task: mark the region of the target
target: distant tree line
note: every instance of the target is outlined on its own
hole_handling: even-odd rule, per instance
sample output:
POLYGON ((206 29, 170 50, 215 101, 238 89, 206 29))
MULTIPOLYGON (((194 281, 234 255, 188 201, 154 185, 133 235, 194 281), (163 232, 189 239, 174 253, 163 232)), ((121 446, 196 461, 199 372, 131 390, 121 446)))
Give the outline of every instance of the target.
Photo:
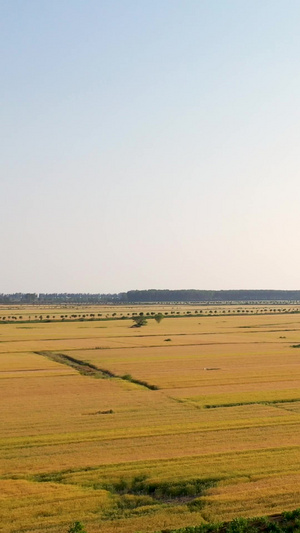
POLYGON ((56 304, 95 304, 116 303, 121 302, 123 293, 117 294, 109 294, 69 293, 23 293, 3 294, 0 294, 0 304, 35 304, 39 305, 56 304))
POLYGON ((194 289, 188 290, 162 290, 150 289, 148 290, 133 290, 126 292, 112 294, 96 293, 98 294, 80 293, 24 293, 0 294, 0 304, 35 304, 39 305, 56 304, 107 304, 153 303, 233 303, 277 302, 300 302, 300 290, 198 290, 194 289))
POLYGON ((0 294, 0 304, 12 304, 16 303, 27 304, 94 304, 117 303, 194 303, 198 302, 203 303, 246 302, 271 301, 275 302, 296 301, 300 301, 300 290, 287 291, 283 290, 220 290, 216 291, 204 290, 160 290, 151 289, 147 290, 132 290, 127 292, 111 294, 96 293, 98 294, 80 293, 24 293, 0 294))
POLYGON ((156 303, 171 302, 211 302, 215 303, 224 302, 244 302, 267 301, 300 301, 300 290, 289 291, 279 290, 218 290, 214 291, 210 290, 159 290, 151 289, 149 290, 132 290, 124 294, 123 298, 125 297, 127 302, 131 303, 150 302, 156 303))

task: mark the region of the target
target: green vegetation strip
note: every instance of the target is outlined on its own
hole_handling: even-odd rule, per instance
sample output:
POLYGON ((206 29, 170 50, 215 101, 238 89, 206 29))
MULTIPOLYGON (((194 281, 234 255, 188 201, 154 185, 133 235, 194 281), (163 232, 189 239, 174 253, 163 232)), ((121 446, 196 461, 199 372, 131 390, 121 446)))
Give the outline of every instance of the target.
POLYGON ((206 409, 214 409, 221 408, 234 407, 250 405, 271 405, 276 406, 277 404, 292 403, 299 402, 300 398, 293 398, 291 399, 287 399, 264 401, 266 400, 258 401, 251 401, 230 403, 218 404, 205 404, 203 407, 206 409))
POLYGON ((113 484, 95 484, 92 488, 97 489, 101 488, 120 495, 147 495, 152 497, 156 500, 162 501, 166 501, 171 503, 175 501, 182 502, 180 501, 191 502, 195 507, 200 503, 194 498, 198 498, 204 494, 206 490, 214 486, 218 483, 219 479, 214 479, 210 478, 204 479, 191 479, 187 481, 183 480, 176 482, 169 482, 149 481, 145 475, 135 476, 133 479, 121 479, 117 482, 113 484))
MULTIPOLYGON (((237 518, 227 523, 215 523, 186 527, 174 530, 168 529, 164 529, 155 533, 300 533, 300 509, 296 509, 296 510, 266 517, 250 518, 251 519, 237 518)), ((89 533, 81 522, 74 522, 68 530, 68 533, 89 533)))
POLYGON ((125 381, 128 381, 151 390, 157 390, 160 388, 155 385, 147 383, 146 381, 140 380, 134 378, 129 374, 121 376, 117 375, 110 371, 106 369, 102 369, 88 362, 80 360, 65 354, 48 351, 36 351, 35 354, 47 357, 48 358, 55 362, 69 366, 77 370, 80 374, 91 377, 100 378, 114 378, 121 379, 125 381))
POLYGON ((210 524, 182 528, 174 530, 166 529, 156 533, 261 533, 265 532, 284 533, 293 533, 300 532, 300 509, 296 509, 296 510, 266 517, 252 518, 248 519, 242 518, 237 518, 228 523, 210 524))

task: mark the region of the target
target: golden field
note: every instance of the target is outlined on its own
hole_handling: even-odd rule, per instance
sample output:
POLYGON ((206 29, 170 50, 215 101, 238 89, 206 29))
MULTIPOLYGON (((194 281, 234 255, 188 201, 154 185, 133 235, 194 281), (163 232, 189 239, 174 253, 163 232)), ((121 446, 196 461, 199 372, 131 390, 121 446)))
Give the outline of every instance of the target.
POLYGON ((19 316, 15 323, 0 323, 0 384, 1 406, 0 429, 0 531, 4 533, 31 532, 65 533, 73 520, 81 520, 89 533, 120 533, 151 532, 214 520, 226 520, 238 516, 269 514, 299 507, 300 497, 300 350, 291 346, 300 343, 300 315, 279 313, 277 304, 276 311, 257 312, 255 306, 247 308, 248 313, 239 314, 240 307, 218 307, 216 315, 206 306, 197 317, 169 317, 170 312, 183 314, 201 308, 190 306, 161 306, 66 308, 0 308, 0 317, 19 316), (127 319, 83 321, 35 322, 34 317, 97 313, 109 318, 141 312, 169 312, 159 325, 153 318, 142 328, 132 328, 133 320, 127 319), (100 371, 94 376, 80 374, 80 362, 100 371), (75 366, 69 366, 70 357, 77 362, 75 366))

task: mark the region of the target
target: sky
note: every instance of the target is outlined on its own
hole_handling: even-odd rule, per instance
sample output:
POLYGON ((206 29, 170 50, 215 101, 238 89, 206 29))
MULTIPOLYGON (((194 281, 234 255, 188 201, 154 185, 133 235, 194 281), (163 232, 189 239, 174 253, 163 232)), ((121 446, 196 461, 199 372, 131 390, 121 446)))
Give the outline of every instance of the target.
POLYGON ((0 132, 1 138, 0 151, 0 292, 117 292, 135 289, 300 289, 300 246, 298 237, 300 225, 300 1, 291 0, 0 0, 0 132))

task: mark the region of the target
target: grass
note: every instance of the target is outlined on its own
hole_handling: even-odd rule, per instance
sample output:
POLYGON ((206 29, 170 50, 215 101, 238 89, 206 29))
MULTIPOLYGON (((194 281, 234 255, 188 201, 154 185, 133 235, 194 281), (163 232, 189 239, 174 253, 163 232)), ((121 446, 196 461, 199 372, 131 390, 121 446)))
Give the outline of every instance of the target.
POLYGON ((257 517, 251 519, 239 518, 234 519, 230 522, 226 523, 213 523, 192 527, 182 528, 174 530, 164 530, 159 533, 261 533, 265 532, 284 533, 300 532, 300 509, 289 512, 284 512, 279 515, 257 517))
POLYGON ((100 378, 115 378, 120 379, 131 382, 144 387, 150 390, 158 390, 158 387, 156 385, 152 385, 144 381, 133 378, 130 374, 126 374, 122 376, 119 376, 113 373, 112 371, 97 367, 93 364, 75 358, 69 355, 48 351, 42 352, 36 352, 37 355, 41 355, 47 357, 53 361, 69 366, 73 368, 83 375, 91 377, 100 378))
MULTIPOLYGON (((63 533, 76 520, 82 521, 89 533, 119 533, 150 532, 200 526, 212 522, 279 513, 297 508, 300 496, 300 362, 298 352, 290 347, 300 341, 300 316, 295 315, 212 316, 206 322, 201 316, 176 319, 166 318, 158 325, 153 319, 143 328, 132 330, 126 320, 107 321, 105 329, 95 322, 78 323, 70 322, 37 323, 25 329, 17 324, 2 324, 0 334, 1 419, 0 424, 0 498, 1 526, 6 533, 35 532, 63 533), (287 338, 280 338, 279 332, 284 330, 287 338)), ((159 312, 156 306, 148 312, 159 312)))

